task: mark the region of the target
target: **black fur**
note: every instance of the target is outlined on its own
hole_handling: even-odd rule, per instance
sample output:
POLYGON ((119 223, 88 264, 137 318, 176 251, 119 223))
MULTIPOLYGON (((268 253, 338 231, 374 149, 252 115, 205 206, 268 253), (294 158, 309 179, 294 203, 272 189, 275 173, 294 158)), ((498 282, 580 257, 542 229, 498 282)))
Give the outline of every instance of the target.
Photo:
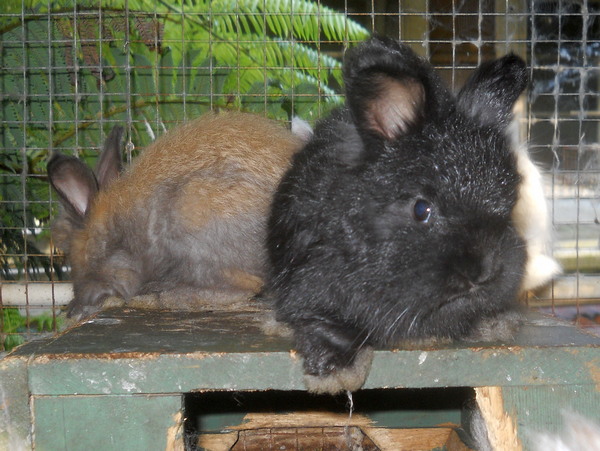
POLYGON ((373 38, 348 52, 345 62, 346 106, 317 124, 312 140, 295 156, 275 195, 269 225, 268 243, 272 269, 269 289, 276 302, 277 317, 291 326, 308 375, 324 377, 351 366, 357 353, 366 345, 389 345, 406 338, 440 337, 459 338, 470 334, 477 322, 514 308, 523 274, 525 250, 511 220, 520 180, 506 131, 513 104, 527 84, 525 63, 513 54, 480 67, 456 98, 448 91, 429 64, 415 55, 409 48, 389 39, 373 38))

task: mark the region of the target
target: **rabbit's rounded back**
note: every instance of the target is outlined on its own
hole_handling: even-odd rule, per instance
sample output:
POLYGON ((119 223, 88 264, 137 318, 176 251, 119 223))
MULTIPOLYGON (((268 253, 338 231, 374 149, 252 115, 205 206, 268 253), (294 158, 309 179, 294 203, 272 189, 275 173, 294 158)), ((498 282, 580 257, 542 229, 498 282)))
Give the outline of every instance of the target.
POLYGON ((369 344, 389 344, 408 337, 462 337, 470 333, 480 320, 505 312, 515 305, 523 276, 525 257, 524 243, 511 220, 521 180, 506 129, 511 121, 511 108, 528 81, 523 60, 512 54, 479 67, 457 96, 452 95, 428 63, 415 55, 409 48, 389 39, 374 38, 349 51, 345 60, 346 107, 317 124, 312 140, 295 157, 274 198, 268 241, 273 273, 269 287, 275 298, 278 318, 291 325, 308 374, 322 376, 351 365, 362 346, 369 344))
MULTIPOLYGON (((292 155, 301 145, 301 140, 276 122, 258 116, 240 113, 210 113, 168 132, 143 151, 119 177, 112 177, 92 196, 82 215, 73 215, 73 197, 89 198, 78 194, 64 195, 65 191, 73 193, 60 179, 70 178, 61 174, 62 167, 78 163, 59 164, 49 163, 49 175, 61 197, 63 209, 58 225, 80 222, 70 231, 71 240, 66 246, 71 262, 75 296, 70 308, 73 314, 86 314, 98 309, 102 300, 113 295, 127 299, 140 294, 176 292, 181 299, 168 307, 194 308, 194 302, 226 302, 249 297, 260 290, 266 268, 266 253, 264 249, 265 223, 272 194, 292 155)), ((94 185, 90 181, 71 185, 94 185)))

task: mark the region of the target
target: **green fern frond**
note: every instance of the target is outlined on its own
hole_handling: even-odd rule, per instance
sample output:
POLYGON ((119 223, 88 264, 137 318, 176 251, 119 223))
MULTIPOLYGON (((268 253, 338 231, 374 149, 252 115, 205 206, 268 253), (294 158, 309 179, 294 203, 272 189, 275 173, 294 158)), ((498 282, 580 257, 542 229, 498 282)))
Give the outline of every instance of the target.
POLYGON ((358 41, 369 37, 369 31, 357 23, 349 19, 343 14, 316 2, 305 0, 217 0, 212 2, 200 2, 200 9, 209 3, 211 13, 220 12, 219 19, 215 19, 216 25, 228 26, 223 30, 229 33, 234 32, 236 27, 241 24, 247 28, 250 24, 256 34, 263 34, 265 24, 271 34, 281 38, 303 40, 311 42, 318 42, 322 37, 322 32, 327 40, 340 41, 358 41), (235 19, 241 17, 245 19, 235 19))
MULTIPOLYGON (((5 93, 0 102, 1 142, 4 148, 0 163, 1 170, 22 174, 25 168, 36 174, 42 174, 49 148, 79 153, 88 162, 92 163, 112 123, 127 123, 135 145, 142 148, 166 128, 216 107, 256 111, 278 119, 288 119, 293 113, 311 121, 341 103, 341 62, 334 57, 340 54, 343 45, 366 38, 368 31, 344 15, 311 0, 122 0, 50 0, 5 0, 5 12, 15 11, 23 15, 3 15, 0 19, 0 37, 4 49, 3 62, 5 69, 0 76, 5 93), (154 26, 161 31, 150 43, 144 33, 154 26), (336 53, 323 53, 320 42, 330 41, 325 48, 336 53), (102 41, 92 42, 96 35, 104 37, 102 41), (31 44, 24 48, 23 36, 31 44), (81 27, 89 26, 93 28, 81 32, 81 27), (26 149, 26 162, 21 150, 26 149)), ((47 204, 23 203, 20 211, 6 216, 15 221, 13 237, 0 236, 0 245, 12 246, 11 254, 19 254, 23 242, 22 228, 31 228, 34 221, 48 221, 47 204)), ((41 178, 26 184, 26 199, 21 199, 23 192, 19 177, 11 177, 1 193, 11 206, 23 201, 49 198, 48 187, 41 178)), ((13 263, 0 259, 0 271, 8 272, 13 263)), ((0 211, 0 221, 6 220, 0 211)))

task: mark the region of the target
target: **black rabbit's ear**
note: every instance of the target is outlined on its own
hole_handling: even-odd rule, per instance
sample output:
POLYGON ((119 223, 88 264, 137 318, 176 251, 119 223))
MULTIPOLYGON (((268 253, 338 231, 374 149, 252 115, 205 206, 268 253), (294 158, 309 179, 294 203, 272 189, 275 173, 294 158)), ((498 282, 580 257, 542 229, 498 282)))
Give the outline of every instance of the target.
POLYGON ((409 78, 401 80, 382 74, 373 74, 369 79, 369 87, 371 91, 366 99, 361 99, 360 106, 353 111, 361 115, 360 122, 362 126, 380 135, 386 139, 391 140, 405 134, 413 127, 419 124, 423 117, 425 97, 425 92, 423 86, 419 81, 409 78))
POLYGON ((527 85, 528 79, 526 64, 522 59, 512 53, 502 58, 482 64, 471 76, 458 95, 458 104, 460 109, 483 125, 489 126, 498 125, 505 128, 510 122, 512 117, 512 109, 514 104, 527 85))
POLYGON ((118 177, 122 169, 121 150, 120 145, 124 130, 123 127, 115 126, 111 131, 104 144, 102 152, 98 160, 95 171, 97 176, 98 182, 101 188, 105 189, 112 181, 118 177))
POLYGON ((55 154, 48 163, 47 168, 48 174, 51 184, 59 195, 61 203, 74 219, 79 219, 84 217, 92 201, 95 197, 98 191, 98 183, 91 169, 78 159, 74 157, 65 156, 61 154, 55 154))
POLYGON ((344 75, 347 104, 359 128, 376 134, 386 139, 394 139, 419 126, 426 115, 436 114, 438 97, 444 99, 445 92, 435 75, 430 65, 419 57, 408 47, 390 39, 374 37, 347 52, 344 64, 344 75))

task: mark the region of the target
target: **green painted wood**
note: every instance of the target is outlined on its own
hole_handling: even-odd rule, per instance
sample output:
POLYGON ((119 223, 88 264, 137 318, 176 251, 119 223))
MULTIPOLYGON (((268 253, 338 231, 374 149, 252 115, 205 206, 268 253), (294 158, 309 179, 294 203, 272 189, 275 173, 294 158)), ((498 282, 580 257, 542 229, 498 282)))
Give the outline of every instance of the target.
MULTIPOLYGON (((291 350, 290 339, 264 335, 260 327, 260 318, 258 312, 216 312, 186 313, 110 310, 38 348, 29 365, 30 389, 33 394, 116 394, 185 392, 199 389, 262 390, 270 389, 303 390, 301 361, 291 350)), ((432 346, 421 345, 397 349, 376 351, 372 369, 364 388, 399 388, 557 385, 592 384, 600 373, 600 339, 554 321, 535 319, 527 324, 513 343, 503 344, 456 343, 432 346)))
MULTIPOLYGON (((196 391, 304 390, 301 361, 291 349, 291 339, 266 335, 261 331, 261 311, 177 312, 138 311, 129 309, 115 309, 106 311, 59 336, 20 347, 0 363, 0 390, 11 390, 11 406, 9 424, 18 434, 12 436, 29 439, 31 427, 36 427, 36 449, 99 449, 93 445, 107 436, 122 449, 160 449, 175 415, 181 408, 181 394, 196 391), (30 424, 29 394, 34 398, 34 425, 30 424)), ((364 388, 436 388, 498 386, 504 388, 506 409, 518 422, 520 435, 550 425, 553 429, 561 422, 560 407, 567 406, 595 419, 600 411, 598 395, 600 384, 600 339, 557 321, 532 317, 512 343, 460 343, 429 345, 421 344, 376 351, 371 372, 364 388)), ((381 413, 388 424, 396 414, 404 423, 411 413, 406 406, 399 405, 381 413)), ((424 409, 422 413, 427 416, 435 410, 424 409)), ((459 409, 450 409, 454 417, 459 409)))
POLYGON ((173 430, 177 429, 182 400, 180 396, 68 396, 34 397, 33 406, 35 421, 35 436, 34 443, 36 451, 50 451, 65 450, 74 451, 107 450, 132 451, 163 450, 167 449, 167 443, 175 437, 173 430))
POLYGON ((70 359, 58 359, 34 358, 30 366, 30 390, 34 394, 58 395, 75 393, 100 395, 107 394, 160 393, 187 392, 203 389, 245 390, 263 390, 275 388, 283 390, 305 389, 302 382, 301 365, 290 363, 289 353, 255 353, 251 355, 243 353, 214 354, 196 353, 183 355, 176 354, 147 356, 143 355, 126 358, 97 358, 84 356, 70 359))
POLYGON ((518 386, 574 384, 582 384, 591 383, 600 369, 600 349, 596 347, 534 347, 510 346, 512 347, 448 349, 425 349, 413 351, 376 351, 371 372, 364 388, 397 388, 477 386, 518 386))
MULTIPOLYGON (((261 327, 262 319, 267 313, 259 311, 216 311, 194 312, 171 312, 151 310, 110 309, 56 337, 27 344, 18 348, 10 356, 51 355, 70 357, 110 354, 114 357, 144 354, 184 354, 197 352, 208 353, 259 353, 288 352, 291 347, 291 339, 264 334, 261 327)), ((517 347, 555 348, 560 347, 600 347, 600 338, 586 333, 574 327, 550 318, 532 314, 513 342, 504 344, 484 343, 480 344, 464 343, 439 344, 432 346, 415 344, 401 350, 413 352, 430 349, 447 350, 474 349, 480 351, 517 347)))
MULTIPOLYGON (((290 358, 289 353, 198 353, 189 354, 143 355, 124 358, 82 356, 75 358, 50 359, 45 356, 33 358, 29 368, 31 393, 36 394, 119 394, 187 392, 200 389, 255 390, 277 389, 282 390, 304 390, 301 362, 290 358)), ((460 349, 401 351, 377 351, 365 388, 420 388, 476 386, 513 386, 590 384, 600 370, 600 352, 595 348, 552 348, 515 348, 482 349, 460 349)))
POLYGON ((291 341, 282 337, 265 335, 261 328, 261 319, 267 313, 259 311, 224 311, 178 312, 150 310, 118 309, 109 309, 58 336, 41 342, 33 348, 24 347, 17 349, 13 355, 30 355, 32 350, 38 354, 74 357, 81 356, 110 354, 115 357, 131 355, 150 354, 185 354, 197 352, 216 353, 288 352, 291 347, 291 341))
POLYGON ((559 386, 509 387, 502 388, 503 400, 505 409, 516 421, 518 435, 522 441, 525 450, 534 449, 537 434, 543 433, 560 436, 565 436, 565 414, 579 414, 590 421, 600 424, 600 396, 599 387, 595 385, 561 385, 559 386))
POLYGON ((23 450, 31 448, 31 418, 29 404, 29 394, 27 372, 27 364, 28 360, 25 356, 8 359, 0 360, 0 450, 23 450))

